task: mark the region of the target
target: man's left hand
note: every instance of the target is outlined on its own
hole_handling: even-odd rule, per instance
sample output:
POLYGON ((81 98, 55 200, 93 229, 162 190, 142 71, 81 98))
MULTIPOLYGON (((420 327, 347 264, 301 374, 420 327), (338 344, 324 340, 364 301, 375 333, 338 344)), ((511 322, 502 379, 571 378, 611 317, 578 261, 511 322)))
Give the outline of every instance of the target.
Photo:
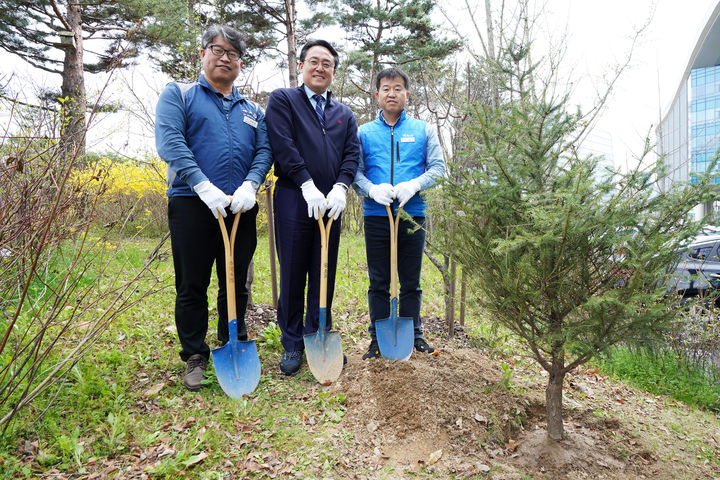
POLYGON ((347 188, 343 185, 338 183, 334 185, 332 189, 327 195, 328 215, 336 221, 346 206, 346 196, 347 188))
POLYGON ((233 195, 233 199, 231 204, 230 209, 233 214, 237 214, 239 211, 246 212, 254 207, 256 200, 256 188, 251 180, 246 180, 241 186, 236 189, 233 195))
POLYGON ((394 188, 395 197, 399 202, 399 207, 403 207, 415 194, 419 192, 421 187, 419 182, 417 179, 413 179, 405 182, 398 183, 394 188))

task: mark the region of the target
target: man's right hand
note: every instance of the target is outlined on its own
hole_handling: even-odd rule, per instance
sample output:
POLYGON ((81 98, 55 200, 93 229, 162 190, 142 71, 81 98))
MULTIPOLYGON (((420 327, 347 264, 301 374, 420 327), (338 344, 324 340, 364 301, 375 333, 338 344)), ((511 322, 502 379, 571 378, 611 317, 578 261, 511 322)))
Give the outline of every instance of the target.
POLYGON ((224 218, 227 214, 225 208, 231 203, 227 195, 223 193, 220 189, 213 185, 208 179, 199 183, 193 188, 200 198, 208 207, 216 218, 218 218, 218 208, 224 218))
POLYGON ((381 183, 383 184, 373 185, 369 190, 369 197, 378 203, 385 206, 389 206, 392 202, 394 198, 394 191, 393 186, 387 183, 381 183))
POLYGON ((309 180, 301 185, 302 194, 308 206, 308 216, 317 219, 325 215, 327 207, 326 197, 317 189, 312 180, 309 180))

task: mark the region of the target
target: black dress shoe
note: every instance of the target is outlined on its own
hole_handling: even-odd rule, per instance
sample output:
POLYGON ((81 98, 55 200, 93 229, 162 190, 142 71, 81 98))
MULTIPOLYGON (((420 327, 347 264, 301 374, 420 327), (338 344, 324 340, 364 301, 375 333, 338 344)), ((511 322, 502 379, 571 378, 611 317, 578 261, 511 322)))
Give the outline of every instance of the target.
POLYGON ((296 374, 299 372, 302 360, 302 351, 285 351, 282 356, 279 366, 281 373, 285 375, 291 376, 296 374))

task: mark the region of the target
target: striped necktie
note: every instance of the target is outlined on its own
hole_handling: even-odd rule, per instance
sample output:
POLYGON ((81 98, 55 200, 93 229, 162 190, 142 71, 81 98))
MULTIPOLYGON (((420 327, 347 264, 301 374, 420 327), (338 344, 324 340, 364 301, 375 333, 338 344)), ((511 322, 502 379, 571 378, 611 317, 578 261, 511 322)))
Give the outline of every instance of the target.
POLYGON ((322 105, 324 100, 322 96, 318 94, 316 94, 311 97, 316 101, 315 110, 321 125, 324 130, 325 127, 324 115, 322 105))

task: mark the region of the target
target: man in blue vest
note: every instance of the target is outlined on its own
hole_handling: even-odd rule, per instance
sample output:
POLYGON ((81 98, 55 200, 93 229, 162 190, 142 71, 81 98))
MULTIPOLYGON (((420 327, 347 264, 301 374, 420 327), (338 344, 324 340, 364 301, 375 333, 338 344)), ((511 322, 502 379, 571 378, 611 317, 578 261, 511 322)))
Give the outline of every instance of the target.
POLYGON ((222 344, 228 341, 227 295, 225 281, 224 247, 218 222, 218 208, 229 230, 234 216, 241 213, 235 244, 235 268, 237 308, 238 338, 246 341, 247 335, 244 319, 248 295, 244 280, 256 246, 257 187, 263 182, 272 162, 272 156, 267 136, 263 111, 258 105, 240 94, 233 84, 239 73, 245 48, 240 32, 229 27, 213 25, 203 34, 200 54, 204 73, 197 82, 186 84, 170 83, 161 94, 157 105, 155 130, 157 151, 168 167, 168 215, 176 285, 175 320, 181 345, 180 358, 187 362, 184 378, 185 387, 193 391, 198 390, 204 377, 210 350, 205 340, 208 327, 208 307, 207 292, 214 262, 217 270, 219 288, 217 301, 218 321, 218 338, 222 344), (229 206, 232 215, 228 216, 225 209, 229 206))
POLYGON ((299 66, 303 82, 299 88, 279 88, 270 95, 267 108, 268 133, 274 156, 274 173, 278 178, 274 194, 274 204, 276 239, 280 269, 280 288, 277 313, 278 323, 282 333, 281 340, 284 350, 279 367, 284 375, 295 375, 300 369, 304 347, 303 335, 317 332, 319 319, 320 247, 320 233, 317 219, 324 217, 326 212, 335 219, 330 235, 328 248, 327 329, 331 329, 331 310, 340 231, 340 215, 346 205, 346 191, 353 181, 357 168, 359 152, 356 121, 351 109, 332 98, 329 88, 339 63, 339 56, 331 44, 323 40, 313 40, 304 45, 299 56, 299 66), (304 294, 307 279, 307 306, 303 324, 304 294))
POLYGON ((371 341, 368 351, 363 355, 363 360, 380 357, 374 322, 390 316, 390 231, 386 206, 390 206, 395 216, 401 207, 414 221, 400 219, 398 231, 399 316, 412 318, 414 323, 414 347, 417 351, 437 355, 437 351, 424 340, 420 315, 421 297, 420 277, 425 237, 425 203, 419 192, 433 186, 437 178, 445 174, 445 165, 436 130, 427 123, 407 116, 405 106, 410 97, 408 76, 399 68, 388 68, 381 71, 376 78, 376 98, 381 109, 377 119, 359 127, 360 161, 353 185, 358 195, 364 197, 364 226, 369 280, 368 299, 370 318, 369 332, 371 341))

